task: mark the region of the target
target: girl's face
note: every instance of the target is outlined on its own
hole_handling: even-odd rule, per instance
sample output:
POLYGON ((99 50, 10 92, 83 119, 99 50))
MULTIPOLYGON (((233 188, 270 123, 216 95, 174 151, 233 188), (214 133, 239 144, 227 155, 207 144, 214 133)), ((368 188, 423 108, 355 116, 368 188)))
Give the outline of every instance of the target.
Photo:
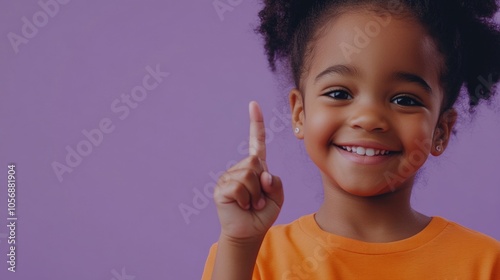
POLYGON ((411 186, 416 172, 431 153, 438 156, 446 146, 456 115, 453 109, 440 116, 440 108, 444 97, 439 81, 440 68, 442 57, 422 26, 416 22, 388 15, 382 16, 372 12, 358 9, 344 13, 329 24, 315 43, 308 70, 302 79, 304 95, 303 101, 299 90, 294 89, 289 93, 294 127, 299 127, 301 131, 295 135, 304 141, 307 152, 313 161, 320 169, 325 187, 336 187, 355 195, 364 196, 373 196, 411 186))

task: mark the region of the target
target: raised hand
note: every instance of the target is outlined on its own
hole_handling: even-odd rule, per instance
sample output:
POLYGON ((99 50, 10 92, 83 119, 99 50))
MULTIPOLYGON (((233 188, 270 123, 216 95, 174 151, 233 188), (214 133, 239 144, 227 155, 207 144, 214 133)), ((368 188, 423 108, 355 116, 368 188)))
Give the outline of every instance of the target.
POLYGON ((265 129, 262 112, 257 102, 253 101, 249 103, 250 126, 249 147, 249 156, 237 163, 220 176, 214 192, 214 200, 216 204, 221 227, 221 235, 236 241, 263 238, 267 231, 275 221, 281 209, 284 199, 282 184, 280 177, 269 174, 266 162, 265 129))

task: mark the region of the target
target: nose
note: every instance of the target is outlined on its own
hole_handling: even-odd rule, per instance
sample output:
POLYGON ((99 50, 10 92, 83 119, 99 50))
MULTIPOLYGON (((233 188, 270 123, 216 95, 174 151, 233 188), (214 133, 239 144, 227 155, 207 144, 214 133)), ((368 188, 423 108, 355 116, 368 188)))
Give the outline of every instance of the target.
POLYGON ((368 132, 385 132, 389 130, 389 123, 388 121, 389 117, 383 105, 372 100, 364 103, 360 103, 351 107, 352 111, 349 121, 350 126, 355 129, 362 129, 368 132))

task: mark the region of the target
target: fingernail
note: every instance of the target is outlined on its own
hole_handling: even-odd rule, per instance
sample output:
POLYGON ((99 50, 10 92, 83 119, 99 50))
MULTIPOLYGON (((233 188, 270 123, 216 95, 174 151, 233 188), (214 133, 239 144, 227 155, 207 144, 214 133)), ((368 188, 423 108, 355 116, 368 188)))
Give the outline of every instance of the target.
POLYGON ((261 197, 258 202, 257 205, 257 209, 262 209, 265 205, 265 198, 263 197, 261 197))
POLYGON ((270 173, 266 172, 266 175, 265 175, 267 179, 269 185, 272 185, 272 175, 270 173))

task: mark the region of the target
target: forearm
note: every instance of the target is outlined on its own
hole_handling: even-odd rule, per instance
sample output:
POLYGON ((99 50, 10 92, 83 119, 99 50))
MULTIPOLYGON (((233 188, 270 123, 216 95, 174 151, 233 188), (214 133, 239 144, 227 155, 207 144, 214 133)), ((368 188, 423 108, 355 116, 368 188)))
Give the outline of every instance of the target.
POLYGON ((212 280, 251 280, 258 253, 262 242, 262 238, 249 240, 244 242, 231 240, 222 236, 218 240, 217 251, 212 276, 212 280))

